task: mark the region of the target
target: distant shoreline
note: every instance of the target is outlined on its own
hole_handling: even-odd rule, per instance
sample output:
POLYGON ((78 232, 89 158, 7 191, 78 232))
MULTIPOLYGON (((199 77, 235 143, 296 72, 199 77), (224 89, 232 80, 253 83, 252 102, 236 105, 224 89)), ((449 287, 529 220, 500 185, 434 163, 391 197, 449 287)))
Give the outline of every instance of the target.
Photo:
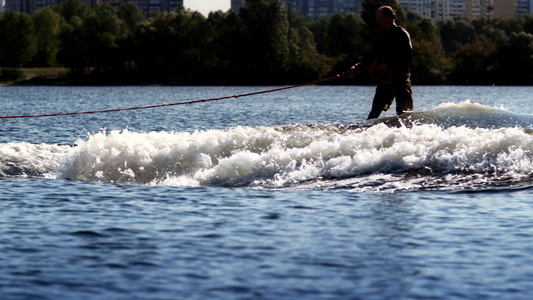
MULTIPOLYGON (((160 82, 149 80, 148 76, 132 76, 129 73, 124 76, 108 76, 89 74, 81 76, 76 76, 72 75, 69 68, 59 67, 50 67, 48 68, 24 68, 20 69, 22 74, 19 79, 8 81, 0 81, 0 86, 104 86, 264 86, 275 85, 277 86, 301 84, 306 82, 278 83, 271 83, 267 82, 261 83, 256 82, 252 83, 244 83, 234 82, 221 84, 216 82, 160 82)), ((456 82, 428 83, 413 82, 413 86, 437 86, 441 85, 460 86, 527 86, 529 85, 511 84, 475 83, 464 82, 460 83, 456 82)), ((373 81, 365 80, 358 81, 347 79, 341 79, 322 83, 326 85, 358 85, 362 86, 375 85, 373 81)))

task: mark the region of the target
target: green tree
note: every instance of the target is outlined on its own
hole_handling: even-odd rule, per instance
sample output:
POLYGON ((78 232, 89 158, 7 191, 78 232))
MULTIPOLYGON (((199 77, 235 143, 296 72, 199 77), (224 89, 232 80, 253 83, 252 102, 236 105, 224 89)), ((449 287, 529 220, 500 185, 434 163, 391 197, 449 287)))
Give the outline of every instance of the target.
POLYGON ((441 21, 437 23, 441 37, 443 48, 446 53, 451 53, 458 49, 463 44, 472 43, 477 39, 476 29, 468 20, 464 19, 455 19, 451 20, 441 21))
POLYGON ((496 52, 496 43, 488 39, 482 38, 484 39, 477 39, 471 43, 458 44, 457 50, 450 54, 450 57, 454 63, 453 71, 449 75, 449 79, 458 84, 478 84, 485 83, 491 80, 491 70, 495 67, 492 61, 496 52))
POLYGON ((310 29, 314 36, 317 47, 317 51, 322 54, 326 54, 327 53, 326 46, 326 34, 329 23, 331 17, 329 16, 324 16, 317 21, 313 22, 309 25, 309 29, 310 29))
POLYGON ((343 58, 353 65, 354 61, 361 59, 361 53, 367 52, 362 49, 368 49, 368 44, 363 43, 362 33, 365 29, 363 20, 357 15, 351 13, 344 15, 339 13, 332 16, 327 27, 325 36, 326 46, 326 53, 331 56, 343 56, 343 58))
POLYGON ((339 13, 330 17, 326 28, 324 40, 325 40, 325 53, 332 58, 331 63, 333 64, 332 68, 335 73, 341 73, 362 59, 364 54, 369 52, 372 45, 364 39, 366 27, 362 19, 357 15, 350 13, 343 15, 339 13))
POLYGON ((243 71, 249 74, 249 80, 257 80, 264 83, 269 82, 276 82, 280 75, 286 69, 289 57, 288 36, 288 25, 287 18, 279 0, 248 0, 246 8, 241 9, 239 16, 245 31, 245 37, 235 47, 241 47, 246 50, 245 56, 241 58, 243 65, 243 71))
POLYGON ((299 82, 311 80, 325 76, 330 70, 329 61, 326 56, 318 54, 317 47, 313 33, 309 28, 311 26, 312 20, 308 17, 303 17, 295 11, 291 9, 290 14, 290 29, 288 41, 289 45, 289 55, 286 76, 286 82, 299 82))
POLYGON ((84 20, 86 17, 89 11, 88 7, 84 3, 79 0, 67 0, 67 1, 61 4, 58 8, 59 12, 67 22, 70 22, 72 18, 76 17, 82 20, 84 20))
POLYGON ((132 42, 133 45, 132 50, 135 64, 147 77, 151 77, 155 80, 164 80, 168 72, 168 66, 165 62, 169 57, 171 50, 168 42, 172 37, 174 31, 171 26, 171 20, 174 16, 174 12, 167 14, 160 14, 148 19, 145 23, 141 24, 135 32, 132 42))
POLYGON ((70 68, 73 73, 78 74, 83 74, 85 68, 89 66, 89 62, 87 54, 87 50, 88 46, 84 34, 83 25, 84 21, 78 16, 74 16, 67 22, 63 23, 60 27, 60 48, 57 55, 57 59, 58 63, 70 68))
POLYGON ((123 62, 122 58, 119 55, 117 40, 121 34, 122 22, 119 18, 114 8, 109 3, 101 3, 91 10, 86 19, 83 26, 83 34, 85 41, 89 66, 96 67, 98 71, 104 71, 105 69, 121 67, 123 62))
POLYGON ((56 8, 62 17, 59 33, 60 45, 57 57, 58 63, 67 67, 71 68, 72 73, 77 74, 83 74, 85 68, 89 67, 88 48, 88 43, 85 38, 84 23, 89 11, 85 4, 78 0, 68 0, 56 8))
POLYGON ((533 35, 525 32, 511 34, 508 45, 500 45, 498 52, 497 60, 496 73, 501 83, 508 84, 524 84, 529 85, 533 84, 533 35))
POLYGON ((0 66, 15 68, 19 68, 32 59, 36 51, 34 34, 34 28, 32 20, 29 15, 18 13, 19 12, 8 11, 0 15, 0 42, 0 66))
POLYGON ((527 33, 533 34, 533 16, 532 16, 528 14, 528 15, 525 16, 523 20, 523 31, 527 33))
POLYGON ((117 13, 118 17, 123 21, 123 25, 126 26, 126 30, 128 33, 133 32, 139 27, 144 20, 143 16, 136 4, 129 2, 124 3, 118 8, 117 13))
POLYGON ((244 49, 238 46, 245 37, 244 29, 241 20, 238 15, 231 11, 224 13, 220 12, 210 13, 206 22, 207 28, 207 37, 203 49, 203 65, 206 69, 202 74, 203 79, 216 84, 237 84, 244 78, 242 69, 243 65, 241 60, 246 54, 244 49))
POLYGON ((126 75, 129 75, 130 79, 125 80, 136 80, 132 77, 136 71, 135 58, 135 33, 145 20, 139 8, 134 3, 126 2, 121 5, 117 10, 117 14, 121 22, 121 34, 116 37, 116 43, 118 47, 118 58, 117 65, 120 64, 119 70, 124 69, 128 70, 126 75))
POLYGON ((34 64, 38 66, 52 66, 56 65, 56 56, 59 50, 59 33, 61 16, 55 10, 50 7, 46 7, 42 9, 35 11, 32 16, 35 27, 35 32, 37 53, 34 59, 34 64))
MULTIPOLYGON (((502 44, 507 43, 509 37, 512 32, 519 32, 523 30, 519 29, 514 29, 515 26, 513 21, 502 18, 493 17, 489 18, 484 18, 471 19, 471 23, 476 30, 476 37, 480 39, 485 38, 493 41, 498 44, 502 44)), ((523 26, 519 26, 520 28, 523 26)))
POLYGON ((411 69, 413 81, 417 83, 439 83, 443 81, 447 68, 448 62, 445 58, 441 43, 439 31, 434 21, 428 18, 424 18, 410 11, 407 15, 407 20, 406 29, 410 34, 413 47, 413 63, 411 69))
POLYGON ((202 48, 206 42, 206 18, 199 13, 190 11, 182 7, 173 12, 158 14, 139 27, 135 34, 135 60, 137 65, 151 76, 159 78, 166 82, 188 82, 193 78, 195 73, 203 72, 202 48))

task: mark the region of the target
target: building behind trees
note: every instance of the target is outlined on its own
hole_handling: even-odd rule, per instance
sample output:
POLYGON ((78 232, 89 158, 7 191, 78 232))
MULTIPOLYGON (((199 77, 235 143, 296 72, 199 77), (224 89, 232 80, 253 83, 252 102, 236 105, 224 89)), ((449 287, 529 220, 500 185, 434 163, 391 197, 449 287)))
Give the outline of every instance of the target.
MULTIPOLYGON (((154 12, 170 12, 183 5, 183 0, 81 0, 87 7, 92 8, 96 6, 97 4, 106 2, 116 9, 117 8, 124 3, 135 3, 145 17, 154 12)), ((13 11, 30 14, 37 10, 41 9, 48 6, 59 5, 65 2, 67 0, 0 0, 0 6, 3 2, 2 10, 9 11, 13 11)))
MULTIPOLYGON (((464 17, 470 19, 474 19, 480 17, 505 17, 524 16, 533 12, 533 0, 397 0, 405 12, 414 12, 424 17, 431 18, 437 20, 447 20, 459 17, 464 17)), ((322 17, 339 13, 345 14, 351 12, 357 14, 361 13, 363 0, 280 0, 283 6, 297 11, 303 16, 311 17, 315 21, 322 17)), ((231 9, 236 12, 246 5, 246 0, 231 0, 231 9)))

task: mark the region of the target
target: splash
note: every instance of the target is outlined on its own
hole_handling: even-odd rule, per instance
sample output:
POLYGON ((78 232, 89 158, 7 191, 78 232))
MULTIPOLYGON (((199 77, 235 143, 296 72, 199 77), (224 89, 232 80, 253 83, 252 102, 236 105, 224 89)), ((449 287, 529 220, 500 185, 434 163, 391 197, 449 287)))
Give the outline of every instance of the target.
POLYGON ((509 112, 504 107, 496 108, 490 107, 476 103, 471 103, 469 99, 458 104, 450 103, 444 103, 433 109, 428 111, 407 113, 399 117, 391 117, 353 124, 352 127, 367 127, 382 123, 386 124, 391 127, 419 125, 422 124, 434 124, 442 127, 465 126, 471 128, 487 128, 492 129, 506 127, 518 127, 532 129, 532 116, 509 112))
POLYGON ((41 144, 19 143, 8 143, 6 144, 0 144, 0 177, 23 177, 46 178, 55 178, 54 172, 59 166, 66 153, 70 151, 71 147, 67 145, 53 145, 41 144))
POLYGON ((530 131, 531 117, 467 102, 457 104, 444 104, 429 111, 345 126, 332 124, 326 125, 296 125, 280 127, 236 127, 225 130, 211 130, 190 132, 160 132, 140 133, 127 130, 95 133, 86 140, 79 140, 76 147, 48 145, 14 144, 0 145, 3 176, 11 176, 15 173, 46 177, 137 184, 184 186, 226 186, 299 189, 300 188, 323 189, 338 188, 371 191, 386 191, 432 189, 457 189, 480 188, 505 184, 528 184, 533 167, 533 141, 530 131))

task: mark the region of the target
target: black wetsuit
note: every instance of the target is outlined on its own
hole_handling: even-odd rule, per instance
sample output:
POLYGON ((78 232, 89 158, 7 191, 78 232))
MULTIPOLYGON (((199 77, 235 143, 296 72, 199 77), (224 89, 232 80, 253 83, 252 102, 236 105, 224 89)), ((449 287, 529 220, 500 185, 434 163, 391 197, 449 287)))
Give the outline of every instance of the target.
POLYGON ((401 27, 397 26, 379 35, 375 48, 375 57, 364 60, 367 64, 370 59, 374 65, 379 66, 384 62, 392 78, 386 82, 380 82, 377 87, 372 106, 368 119, 376 118, 384 111, 388 109, 396 97, 396 111, 398 115, 413 109, 413 105, 410 74, 410 65, 412 61, 412 46, 409 34, 406 30, 401 27))

